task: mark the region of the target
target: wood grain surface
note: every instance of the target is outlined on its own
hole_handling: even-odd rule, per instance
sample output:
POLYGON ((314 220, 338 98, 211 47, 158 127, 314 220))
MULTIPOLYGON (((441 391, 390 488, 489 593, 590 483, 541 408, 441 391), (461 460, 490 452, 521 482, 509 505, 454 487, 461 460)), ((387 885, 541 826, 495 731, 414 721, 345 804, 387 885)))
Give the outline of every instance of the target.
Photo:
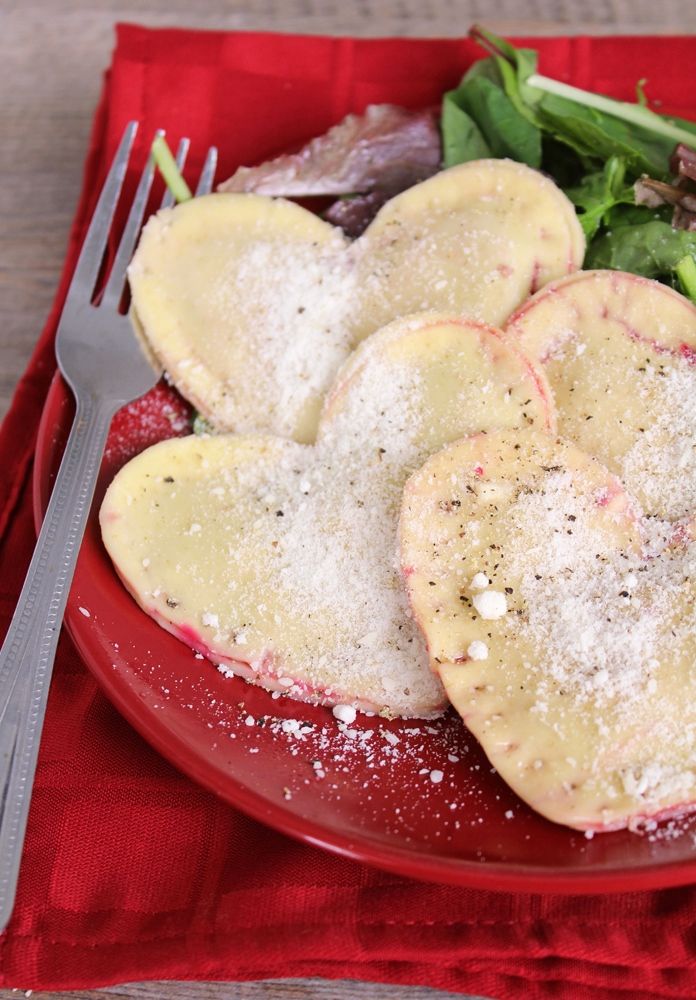
MULTIPOLYGON (((155 26, 173 25, 232 30, 267 30, 371 36, 463 36, 472 22, 480 20, 494 30, 511 34, 626 33, 696 33, 696 4, 682 0, 551 0, 430 0, 205 0, 121 0, 117 3, 106 0, 14 0, 0 3, 0 306, 0 417, 4 412, 51 305, 81 181, 81 172, 91 119, 113 44, 113 25, 120 20, 155 26)), ((454 1000, 454 995, 424 988, 390 987, 352 981, 278 980, 246 984, 174 983, 138 983, 90 991, 32 994, 35 999, 92 1000, 221 1000, 227 998, 251 1000, 454 1000)), ((16 1000, 24 994, 21 982, 12 990, 0 990, 0 1000, 16 1000)))
POLYGON ((25 991, 20 988, 0 991, 0 1000, 19 1000, 28 995, 34 1000, 118 1000, 487 1000, 482 998, 417 987, 392 986, 351 980, 281 979, 249 983, 206 983, 162 982, 136 983, 90 991, 63 991, 57 992, 25 991))

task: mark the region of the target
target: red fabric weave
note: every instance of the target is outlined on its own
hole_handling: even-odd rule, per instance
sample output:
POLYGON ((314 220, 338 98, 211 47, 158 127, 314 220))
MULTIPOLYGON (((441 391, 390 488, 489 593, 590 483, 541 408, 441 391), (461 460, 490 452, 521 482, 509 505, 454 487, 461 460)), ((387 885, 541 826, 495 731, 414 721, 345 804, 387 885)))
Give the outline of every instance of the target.
MULTIPOLYGON (((512 895, 421 884, 371 870, 294 842, 251 821, 190 782, 157 756, 104 699, 65 636, 61 643, 48 708, 15 913, 0 943, 0 984, 27 989, 80 988, 138 979, 252 979, 293 976, 319 976, 420 984, 500 998, 692 998, 696 993, 696 888, 589 898, 512 895)), ((52 343, 59 308, 104 171, 127 119, 141 119, 141 145, 158 125, 193 138, 194 160, 213 141, 222 147, 221 177, 242 162, 254 162, 320 132, 347 113, 370 102, 392 100, 415 107, 436 102, 478 52, 468 41, 361 40, 149 30, 126 25, 119 30, 117 49, 95 122, 83 188, 58 299, 0 433, 0 618, 9 621, 33 542, 28 480, 38 419, 53 368, 52 343)), ((648 77, 648 93, 672 113, 696 116, 684 73, 696 55, 696 39, 563 39, 537 41, 543 73, 630 100, 637 79, 648 77)))

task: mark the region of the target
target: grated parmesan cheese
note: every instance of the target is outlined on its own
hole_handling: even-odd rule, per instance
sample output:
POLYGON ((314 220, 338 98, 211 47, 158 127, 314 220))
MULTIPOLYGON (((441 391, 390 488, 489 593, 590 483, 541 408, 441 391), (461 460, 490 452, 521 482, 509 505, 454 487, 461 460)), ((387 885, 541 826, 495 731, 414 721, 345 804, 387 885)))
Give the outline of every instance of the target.
MULTIPOLYGON (((520 596, 526 612, 518 626, 520 635, 539 652, 533 669, 571 691, 575 697, 601 706, 618 699, 628 712, 643 699, 645 686, 664 658, 665 648, 674 645, 673 614, 683 592, 684 580, 693 574, 695 555, 689 548, 665 561, 608 549, 606 532, 594 520, 596 507, 594 498, 575 494, 569 473, 555 473, 547 477, 542 493, 522 493, 504 518, 503 531, 507 525, 506 574, 520 580, 520 596)), ((694 628, 693 610, 679 628, 684 637, 694 628)))
POLYGON ((676 519, 696 513, 696 367, 685 362, 677 366, 668 368, 649 366, 637 388, 640 399, 649 414, 649 418, 630 449, 620 459, 620 475, 629 490, 639 492, 647 512, 658 510, 662 517, 676 519))

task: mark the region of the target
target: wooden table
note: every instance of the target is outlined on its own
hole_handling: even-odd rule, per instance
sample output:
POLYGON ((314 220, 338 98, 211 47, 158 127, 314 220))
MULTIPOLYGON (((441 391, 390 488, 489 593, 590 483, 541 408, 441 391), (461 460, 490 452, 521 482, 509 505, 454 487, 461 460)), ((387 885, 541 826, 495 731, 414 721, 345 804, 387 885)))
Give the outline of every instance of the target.
MULTIPOLYGON (((0 18, 0 263, 0 416, 4 413, 51 304, 80 187, 82 162, 103 70, 109 62, 114 22, 128 20, 152 26, 177 25, 226 30, 262 29, 292 32, 360 35, 433 36, 465 35, 472 21, 481 20, 500 34, 607 33, 696 33, 696 5, 675 0, 584 0, 580 24, 577 0, 500 0, 492 19, 483 0, 287 0, 228 0, 224 4, 210 0, 122 0, 118 3, 107 0, 4 0, 0 18)), ((248 984, 162 983, 134 984, 93 991, 33 994, 34 1000, 50 997, 137 1000, 220 1000, 224 998, 260 1000, 454 1000, 454 995, 434 990, 318 980, 279 980, 248 984)), ((15 990, 0 990, 0 1000, 22 997, 20 982, 15 990)))

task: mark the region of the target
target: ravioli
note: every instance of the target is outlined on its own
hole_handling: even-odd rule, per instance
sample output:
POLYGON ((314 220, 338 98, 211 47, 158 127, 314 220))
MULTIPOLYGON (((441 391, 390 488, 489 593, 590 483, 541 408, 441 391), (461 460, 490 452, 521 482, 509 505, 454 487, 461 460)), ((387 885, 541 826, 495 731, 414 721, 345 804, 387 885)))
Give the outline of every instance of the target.
POLYGON ((610 830, 691 810, 696 804, 696 703, 694 593, 696 546, 667 544, 660 552, 646 557, 644 526, 623 486, 600 463, 567 441, 532 432, 482 435, 454 443, 430 458, 406 483, 400 526, 402 568, 411 604, 427 642, 431 663, 453 704, 503 779, 534 809, 549 819, 582 830, 610 830))
POLYGON ((543 367, 550 381, 558 408, 559 432, 604 462, 640 502, 648 516, 688 524, 696 515, 696 305, 662 284, 627 273, 611 271, 587 271, 550 285, 515 312, 505 332, 543 367))
POLYGON ((148 615, 216 663, 273 690, 280 690, 306 701, 346 704, 389 715, 427 717, 441 713, 447 702, 439 679, 430 672, 423 640, 410 612, 399 574, 396 531, 403 481, 434 449, 464 434, 502 427, 553 427, 554 416, 543 379, 525 357, 496 330, 462 320, 429 314, 395 322, 365 341, 340 372, 326 402, 315 447, 264 435, 193 437, 162 442, 138 455, 117 474, 106 494, 100 513, 103 541, 125 585, 148 615))
POLYGON ((550 180, 526 166, 503 160, 485 160, 452 167, 390 200, 359 239, 350 244, 338 230, 292 202, 249 194, 213 194, 161 211, 147 223, 129 272, 134 318, 176 387, 218 431, 269 432, 307 444, 315 440, 322 400, 343 361, 362 339, 396 318, 425 310, 441 311, 498 326, 533 291, 581 266, 585 242, 571 202, 550 180))

